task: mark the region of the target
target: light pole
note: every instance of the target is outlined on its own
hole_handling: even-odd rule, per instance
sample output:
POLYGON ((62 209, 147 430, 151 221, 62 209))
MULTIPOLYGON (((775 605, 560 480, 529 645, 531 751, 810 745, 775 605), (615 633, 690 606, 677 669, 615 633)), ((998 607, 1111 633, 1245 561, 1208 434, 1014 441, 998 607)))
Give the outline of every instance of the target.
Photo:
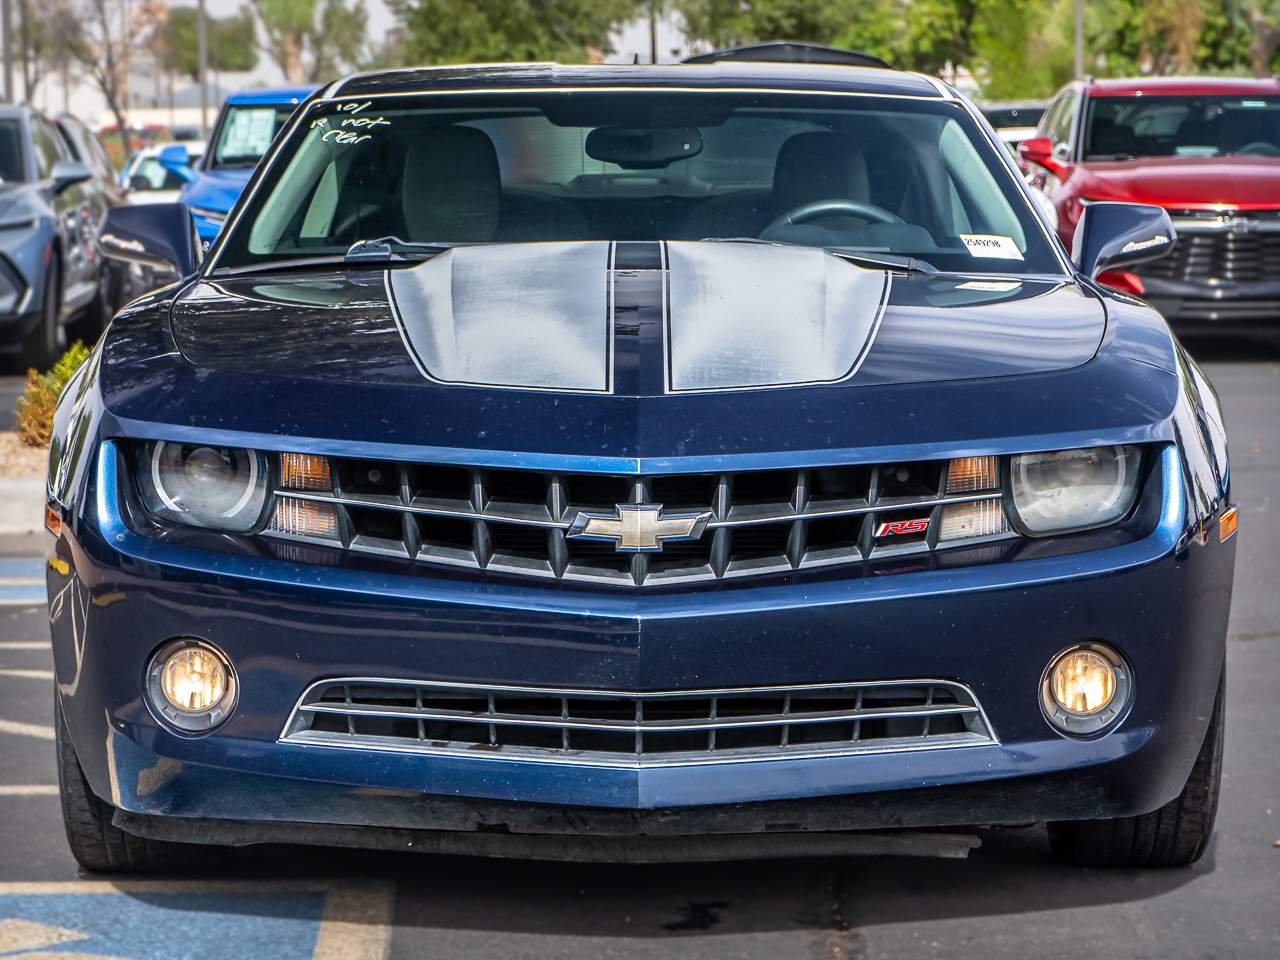
POLYGON ((1074 66, 1076 79, 1082 79, 1084 75, 1083 13, 1084 0, 1075 0, 1074 9, 1074 66))
POLYGON ((5 101, 12 103, 14 98, 12 51, 11 35, 12 31, 11 0, 0 0, 0 20, 2 20, 3 36, 3 77, 4 97, 5 101))
POLYGON ((198 39, 198 74, 200 90, 201 116, 201 140, 206 140, 208 136, 208 117, 207 52, 207 22, 205 4, 205 0, 199 0, 198 5, 197 27, 198 39))

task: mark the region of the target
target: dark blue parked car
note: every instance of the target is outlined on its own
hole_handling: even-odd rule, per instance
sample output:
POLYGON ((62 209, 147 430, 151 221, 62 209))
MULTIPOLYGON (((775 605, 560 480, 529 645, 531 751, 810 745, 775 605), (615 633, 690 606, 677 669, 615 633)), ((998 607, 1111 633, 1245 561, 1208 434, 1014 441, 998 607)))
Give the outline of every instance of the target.
POLYGON ((195 167, 195 177, 184 186, 180 199, 191 208, 200 238, 206 245, 215 238, 231 208, 276 135, 297 108, 315 89, 314 85, 249 91, 233 94, 225 100, 210 138, 210 146, 195 167))
POLYGON ((186 278, 127 307, 62 398, 51 456, 48 521, 58 540, 48 569, 63 798, 72 850, 92 870, 198 865, 196 845, 290 841, 518 856, 651 859, 867 849, 887 829, 1048 821, 1056 851, 1080 864, 1174 865, 1196 860, 1211 834, 1222 756, 1222 672, 1235 543, 1223 418, 1213 390, 1150 306, 1096 285, 1095 274, 1159 255, 1174 239, 1162 210, 1114 203, 1089 206, 1069 259, 992 131, 969 103, 929 77, 878 69, 724 63, 710 66, 445 68, 360 75, 315 94, 283 132, 204 261, 183 207, 159 205, 112 211, 100 241, 112 256, 171 269, 186 278))

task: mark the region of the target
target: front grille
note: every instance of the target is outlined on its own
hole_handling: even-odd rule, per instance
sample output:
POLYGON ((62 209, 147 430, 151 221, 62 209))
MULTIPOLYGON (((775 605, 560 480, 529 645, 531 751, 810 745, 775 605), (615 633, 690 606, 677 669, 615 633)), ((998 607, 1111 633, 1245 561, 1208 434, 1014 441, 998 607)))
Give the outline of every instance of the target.
POLYGON ((942 679, 647 693, 347 678, 319 682, 304 692, 282 734, 281 741, 367 749, 521 759, 582 765, 637 767, 935 749, 998 743, 971 689, 942 679))
POLYGON ((477 469, 451 465, 331 459, 331 490, 277 489, 277 509, 263 534, 323 544, 352 552, 513 574, 626 586, 711 580, 931 553, 941 545, 965 545, 1013 536, 1003 512, 996 457, 957 459, 966 471, 949 478, 947 460, 800 469, 650 476, 553 473, 527 470, 477 469), (662 516, 702 517, 692 539, 666 541, 654 552, 620 552, 613 542, 575 537, 574 519, 582 515, 620 515, 618 504, 661 505, 662 516), (320 505, 325 515, 307 519, 296 510, 296 504, 320 505), (322 536, 294 536, 301 523, 322 536), (899 524, 892 533, 881 533, 886 524, 899 524))
POLYGON ((1164 257, 1142 266, 1138 272, 1143 277, 1181 281, 1251 282, 1271 279, 1280 273, 1280 222, 1275 211, 1261 211, 1240 216, 1204 211, 1171 211, 1177 224, 1178 238, 1172 251, 1164 257))

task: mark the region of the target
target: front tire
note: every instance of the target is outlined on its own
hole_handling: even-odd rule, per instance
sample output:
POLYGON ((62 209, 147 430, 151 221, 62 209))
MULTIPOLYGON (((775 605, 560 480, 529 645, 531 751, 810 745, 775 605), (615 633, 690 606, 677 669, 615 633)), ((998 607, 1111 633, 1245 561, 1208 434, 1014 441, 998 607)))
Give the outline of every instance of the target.
POLYGON ((1219 798, 1224 744, 1224 677, 1220 683, 1211 720, 1188 781, 1178 796, 1155 811, 1134 817, 1050 823, 1048 827, 1051 846, 1058 859, 1073 865, 1103 867, 1181 867, 1193 864, 1202 856, 1212 835, 1219 798))
POLYGON ((61 324, 61 302, 60 273, 56 258, 49 267, 46 278, 39 321, 22 339, 20 357, 23 366, 42 372, 49 370, 57 361, 65 334, 61 324))
POLYGON ((112 807, 98 798, 89 786, 69 738, 60 701, 55 694, 56 746, 60 799, 67 839, 73 856, 84 869, 91 871, 142 873, 189 871, 192 864, 209 861, 194 854, 207 848, 196 845, 151 840, 128 834, 111 824, 112 807))

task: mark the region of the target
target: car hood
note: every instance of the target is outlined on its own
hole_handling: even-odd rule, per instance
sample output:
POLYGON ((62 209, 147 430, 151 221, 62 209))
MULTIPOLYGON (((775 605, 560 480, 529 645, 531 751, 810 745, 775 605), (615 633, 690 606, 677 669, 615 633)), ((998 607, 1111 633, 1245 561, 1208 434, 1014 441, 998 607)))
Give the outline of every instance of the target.
POLYGON ((1000 280, 869 271, 812 249, 798 259, 762 257, 781 248, 702 244, 691 258, 671 244, 532 245, 533 259, 494 255, 430 261, 431 268, 316 270, 208 278, 134 304, 114 320, 104 346, 101 381, 109 435, 201 438, 202 442, 395 458, 454 459, 491 466, 549 463, 568 470, 617 469, 720 469, 722 463, 783 465, 876 454, 900 459, 931 455, 932 446, 990 452, 992 436, 1024 448, 1030 436, 1080 435, 1081 442, 1136 442, 1169 412, 1177 390, 1172 340, 1159 316, 1137 301, 1100 297, 1078 283, 1046 279, 1000 280), (752 268, 746 272, 722 261, 740 257, 752 268))
POLYGON ((1280 158, 1232 156, 1228 157, 1181 157, 1143 158, 1123 161, 1089 162, 1082 164, 1083 181, 1081 192, 1094 199, 1147 203, 1174 208, 1195 208, 1222 206, 1250 209, 1280 207, 1280 158))
POLYGON ((269 376, 281 374, 339 382, 397 382, 424 388, 470 387, 491 390, 539 390, 640 396, 986 378, 1068 368, 1087 361, 1097 350, 1106 323, 1102 302, 1072 282, 894 274, 858 266, 820 250, 725 243, 620 244, 548 243, 458 248, 415 267, 325 274, 286 273, 203 280, 189 288, 174 307, 173 332, 180 351, 195 366, 269 376))
POLYGON ((224 212, 230 211, 254 172, 252 168, 233 168, 222 170, 201 171, 182 190, 181 199, 186 205, 224 212))

